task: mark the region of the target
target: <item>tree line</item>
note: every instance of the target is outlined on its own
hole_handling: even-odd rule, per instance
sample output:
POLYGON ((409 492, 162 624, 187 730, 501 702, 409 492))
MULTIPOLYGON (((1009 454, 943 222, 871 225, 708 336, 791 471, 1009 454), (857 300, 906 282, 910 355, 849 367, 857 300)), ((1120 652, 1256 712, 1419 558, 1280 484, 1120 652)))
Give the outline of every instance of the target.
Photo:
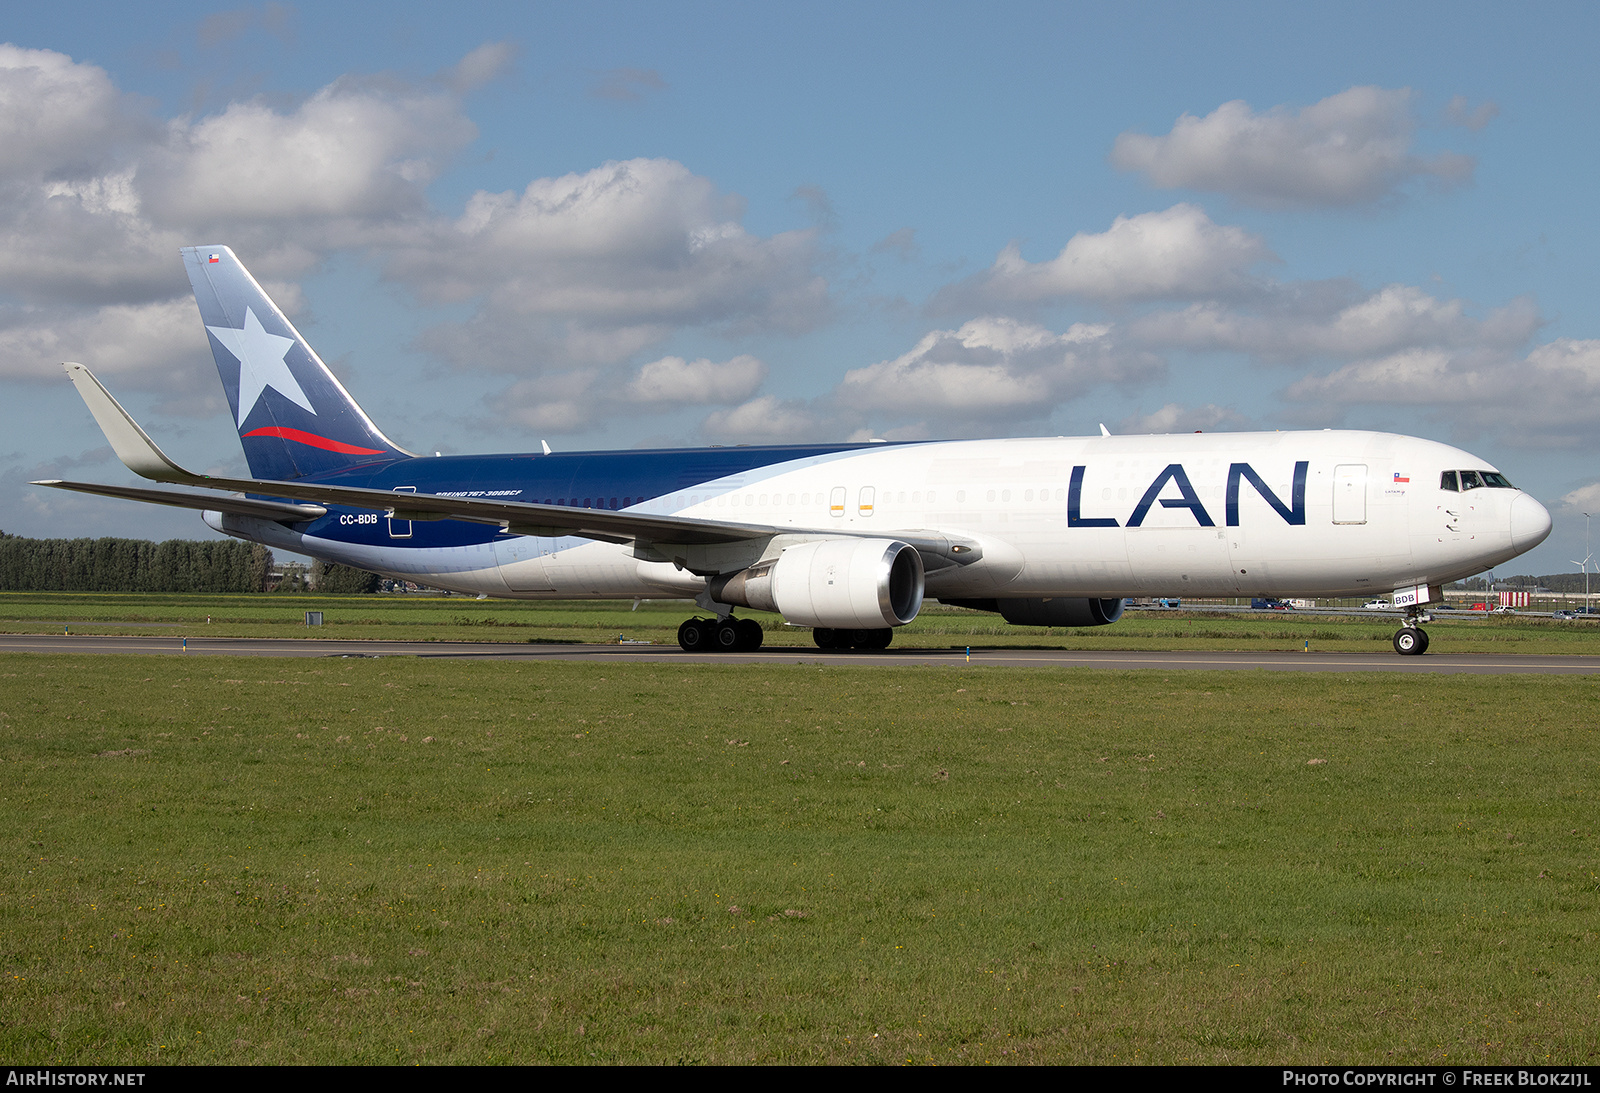
MULTIPOLYGON (((1534 576, 1529 574, 1494 579, 1494 587, 1504 586, 1513 589, 1546 588, 1553 592, 1564 593, 1581 593, 1585 591, 1585 575, 1581 572, 1534 576)), ((1483 577, 1474 577, 1457 584, 1468 591, 1487 591, 1491 589, 1490 579, 1483 577)), ((1600 574, 1592 573, 1588 576, 1592 590, 1600 591, 1600 574)))
POLYGON ((274 555, 262 545, 235 540, 187 541, 183 540, 153 541, 111 538, 89 539, 32 539, 0 533, 0 591, 257 592, 270 588, 274 555))

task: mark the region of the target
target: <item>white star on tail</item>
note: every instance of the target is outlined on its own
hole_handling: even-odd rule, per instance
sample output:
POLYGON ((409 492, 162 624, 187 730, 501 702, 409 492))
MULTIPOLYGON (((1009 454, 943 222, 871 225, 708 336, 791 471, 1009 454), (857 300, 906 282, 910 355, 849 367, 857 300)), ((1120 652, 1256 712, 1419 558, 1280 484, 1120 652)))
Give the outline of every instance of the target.
POLYGON ((285 363, 285 357, 294 340, 266 332, 251 309, 247 308, 243 329, 212 326, 206 327, 240 362, 237 424, 240 428, 255 406, 264 390, 269 386, 314 415, 316 411, 285 363))

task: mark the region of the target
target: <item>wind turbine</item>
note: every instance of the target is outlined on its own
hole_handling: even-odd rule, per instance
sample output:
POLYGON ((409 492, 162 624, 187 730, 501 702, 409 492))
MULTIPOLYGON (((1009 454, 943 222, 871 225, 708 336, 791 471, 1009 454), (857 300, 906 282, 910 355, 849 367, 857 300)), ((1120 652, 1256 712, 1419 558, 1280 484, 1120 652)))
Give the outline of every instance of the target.
POLYGON ((1585 606, 1584 613, 1587 617, 1590 613, 1590 588, 1588 564, 1593 560, 1594 556, 1590 547, 1589 533, 1590 513, 1584 513, 1586 520, 1586 537, 1585 541, 1586 555, 1582 562, 1571 560, 1572 564, 1580 564, 1585 577, 1585 606))

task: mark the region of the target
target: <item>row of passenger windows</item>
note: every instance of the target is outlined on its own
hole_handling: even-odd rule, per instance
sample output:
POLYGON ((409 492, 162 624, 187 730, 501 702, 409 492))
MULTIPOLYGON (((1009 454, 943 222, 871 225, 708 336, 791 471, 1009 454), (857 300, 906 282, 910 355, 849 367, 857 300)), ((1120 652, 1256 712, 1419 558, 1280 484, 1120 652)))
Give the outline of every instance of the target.
POLYGON ((630 497, 622 497, 620 505, 618 497, 610 497, 608 505, 607 498, 583 498, 580 503, 579 499, 556 498, 558 499, 545 498, 542 504, 590 508, 612 509, 625 508, 634 504, 634 499, 630 497))
POLYGON ((1485 487, 1511 489, 1515 488, 1504 476, 1496 472, 1473 470, 1446 470, 1441 474, 1441 489, 1454 492, 1458 492, 1485 487))
MULTIPOLYGON (((1496 472, 1477 470, 1448 470, 1441 473, 1441 490, 1460 492, 1480 488, 1515 488, 1504 475, 1496 472)), ((748 493, 717 496, 718 505, 729 503, 733 506, 765 506, 769 504, 808 505, 813 504, 813 494, 807 492, 799 494, 760 494, 748 493)), ((636 502, 643 503, 647 498, 626 496, 605 498, 545 498, 543 504, 616 510, 629 507, 636 502)), ((1024 503, 1037 501, 1051 501, 1051 491, 1047 489, 1018 491, 1024 503)), ((936 503, 936 492, 911 491, 909 495, 912 504, 936 503)), ((985 500, 1008 502, 1013 499, 1013 490, 986 490, 985 500)), ((711 500, 713 496, 696 494, 670 499, 675 503, 692 505, 711 500)), ((883 491, 884 503, 906 503, 908 495, 907 491, 883 491)), ((1053 499, 1059 503, 1065 501, 1065 489, 1055 489, 1053 499)), ((867 496, 860 501, 862 508, 870 510, 874 502, 867 496)), ((956 503, 966 502, 966 491, 956 491, 956 503)), ((816 504, 822 504, 829 499, 821 492, 814 495, 816 504)), ((833 498, 833 507, 838 510, 843 504, 843 497, 833 498)), ((1108 499, 1110 490, 1103 491, 1108 499)))
MULTIPOLYGON (((715 499, 719 505, 730 504, 734 507, 754 507, 772 504, 803 505, 830 503, 829 495, 804 493, 774 494, 683 495, 667 498, 670 503, 681 505, 694 505, 715 499)), ((625 508, 648 499, 625 496, 606 498, 544 498, 543 504, 588 508, 613 509, 625 508)), ((1024 502, 1051 502, 1050 489, 986 490, 985 501, 1012 502, 1014 493, 1024 502)), ((881 492, 884 503, 906 503, 909 498, 911 504, 937 503, 937 491, 885 491, 881 492)), ((874 503, 875 489, 868 487, 861 490, 860 505, 870 508, 874 503)), ((844 505, 843 491, 840 487, 835 490, 830 502, 835 508, 844 505)), ((1054 502, 1064 503, 1067 498, 1065 489, 1055 489, 1054 502)), ((956 503, 966 503, 966 490, 957 490, 955 496, 956 503)))

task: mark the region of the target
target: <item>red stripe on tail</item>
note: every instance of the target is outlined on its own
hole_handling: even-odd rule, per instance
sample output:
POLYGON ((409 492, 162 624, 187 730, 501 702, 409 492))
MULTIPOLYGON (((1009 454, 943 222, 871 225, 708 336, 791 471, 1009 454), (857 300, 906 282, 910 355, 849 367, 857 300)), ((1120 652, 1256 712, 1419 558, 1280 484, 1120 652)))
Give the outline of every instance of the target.
POLYGON ((241 434, 241 438, 270 436, 294 441, 324 450, 344 454, 376 455, 387 454, 383 451, 356 446, 321 437, 298 429, 274 426, 258 428, 248 433, 241 434))

